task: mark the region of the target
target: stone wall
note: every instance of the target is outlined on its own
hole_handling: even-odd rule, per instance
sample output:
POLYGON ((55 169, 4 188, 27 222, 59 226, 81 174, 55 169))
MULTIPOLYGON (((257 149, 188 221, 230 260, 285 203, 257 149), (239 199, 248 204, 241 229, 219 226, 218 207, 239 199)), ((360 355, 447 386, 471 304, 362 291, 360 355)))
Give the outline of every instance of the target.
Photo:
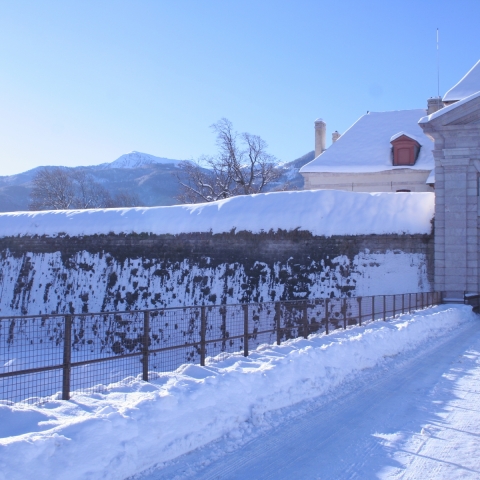
POLYGON ((430 135, 435 141, 434 155, 435 165, 435 289, 446 292, 448 298, 462 301, 464 292, 478 293, 480 288, 480 257, 478 253, 480 245, 479 224, 480 204, 480 93, 436 112, 432 116, 421 119, 420 124, 426 134, 430 135))
POLYGON ((280 231, 256 234, 245 232, 218 234, 205 233, 172 235, 97 235, 82 237, 10 237, 0 239, 0 315, 69 312, 91 312, 165 307, 187 305, 255 302, 283 299, 359 296, 430 291, 433 277, 433 241, 431 235, 368 235, 320 237, 305 231, 280 231))

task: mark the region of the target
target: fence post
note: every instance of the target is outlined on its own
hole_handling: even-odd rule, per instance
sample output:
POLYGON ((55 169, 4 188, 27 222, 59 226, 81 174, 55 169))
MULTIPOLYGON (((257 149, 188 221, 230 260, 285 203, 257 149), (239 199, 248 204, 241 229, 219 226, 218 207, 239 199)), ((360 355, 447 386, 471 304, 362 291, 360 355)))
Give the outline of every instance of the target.
POLYGON ((276 325, 277 341, 277 345, 281 345, 281 336, 282 338, 281 329, 281 307, 280 302, 276 302, 275 305, 275 319, 276 325))
POLYGON ((411 293, 407 294, 409 295, 409 315, 411 312, 411 293))
POLYGON ((329 333, 329 314, 328 307, 329 301, 328 297, 325 301, 325 312, 326 330, 326 335, 330 334, 329 333))
POLYGON ((404 300, 405 294, 402 294, 402 315, 405 313, 404 308, 404 300))
POLYGON ((357 299, 359 306, 358 305, 359 317, 359 326, 361 326, 362 317, 362 313, 361 308, 362 297, 358 297, 357 299))
POLYGON ((421 292, 421 309, 424 309, 425 304, 424 299, 424 292, 421 292))
POLYGON ((144 329, 143 334, 143 356, 142 361, 143 365, 142 380, 148 382, 149 379, 148 377, 149 365, 149 341, 150 337, 149 335, 150 327, 149 325, 150 315, 148 311, 144 311, 143 328, 144 329))
POLYGON ((396 296, 394 293, 393 298, 393 318, 395 318, 396 314, 396 296))
POLYGON ((304 331, 303 334, 304 338, 308 338, 309 332, 308 313, 308 304, 306 300, 305 303, 303 307, 303 327, 304 331))
POLYGON ((244 317, 244 355, 246 358, 249 354, 249 348, 248 341, 249 337, 248 332, 248 304, 244 304, 246 305, 243 305, 244 317))
POLYGON ((383 321, 386 321, 386 297, 387 296, 383 295, 383 321))
POLYGON ((63 364, 62 394, 62 400, 70 400, 71 367, 71 352, 72 340, 71 342, 72 334, 72 315, 65 315, 64 334, 64 341, 63 364))
POLYGON ((202 305, 201 310, 201 322, 200 337, 201 335, 200 342, 201 353, 200 356, 200 362, 201 366, 205 366, 206 348, 206 307, 202 305))
POLYGON ((343 312, 344 326, 344 330, 346 330, 347 322, 347 309, 346 298, 344 298, 343 301, 343 309, 342 307, 343 312))
POLYGON ((372 296, 372 321, 375 321, 375 296, 372 296))

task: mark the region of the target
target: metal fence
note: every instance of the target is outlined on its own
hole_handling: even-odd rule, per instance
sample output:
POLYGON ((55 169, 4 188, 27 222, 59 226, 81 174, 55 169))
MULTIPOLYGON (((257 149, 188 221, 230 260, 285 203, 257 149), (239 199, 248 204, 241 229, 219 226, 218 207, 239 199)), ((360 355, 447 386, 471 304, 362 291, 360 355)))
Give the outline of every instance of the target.
POLYGON ((247 304, 184 307, 137 311, 49 315, 0 317, 0 401, 35 403, 48 396, 56 394, 63 399, 69 399, 72 392, 91 392, 101 390, 107 385, 133 376, 148 381, 158 377, 158 373, 172 371, 186 363, 205 365, 206 357, 216 357, 239 351, 245 356, 260 344, 279 344, 283 341, 315 333, 330 333, 334 330, 377 320, 385 320, 396 315, 441 303, 442 295, 438 292, 350 298, 315 299, 247 304))

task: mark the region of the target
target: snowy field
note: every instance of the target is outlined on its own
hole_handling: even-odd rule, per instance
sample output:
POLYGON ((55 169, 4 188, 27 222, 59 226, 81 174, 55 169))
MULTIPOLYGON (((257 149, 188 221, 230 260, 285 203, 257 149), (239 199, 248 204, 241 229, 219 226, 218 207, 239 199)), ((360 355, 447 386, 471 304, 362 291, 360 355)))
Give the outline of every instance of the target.
POLYGON ((147 384, 135 378, 128 378, 95 393, 75 396, 70 403, 52 399, 40 406, 0 405, 0 480, 30 479, 33 473, 37 479, 124 479, 135 475, 146 480, 165 478, 454 478, 479 478, 480 464, 472 454, 480 445, 480 413, 476 404, 480 387, 480 323, 467 306, 438 306, 385 323, 379 322, 334 333, 289 341, 279 346, 261 346, 247 358, 235 353, 220 360, 210 359, 205 367, 186 365, 171 373, 156 374, 156 380, 147 384))

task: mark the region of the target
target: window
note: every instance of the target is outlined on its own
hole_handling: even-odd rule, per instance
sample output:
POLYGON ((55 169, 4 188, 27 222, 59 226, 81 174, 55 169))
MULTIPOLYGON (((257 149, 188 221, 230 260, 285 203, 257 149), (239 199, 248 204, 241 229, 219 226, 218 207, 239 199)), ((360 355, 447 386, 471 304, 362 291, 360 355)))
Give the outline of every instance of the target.
POLYGON ((403 133, 398 134, 393 136, 391 141, 393 153, 393 166, 413 166, 415 163, 419 153, 421 145, 413 138, 408 135, 403 133))

